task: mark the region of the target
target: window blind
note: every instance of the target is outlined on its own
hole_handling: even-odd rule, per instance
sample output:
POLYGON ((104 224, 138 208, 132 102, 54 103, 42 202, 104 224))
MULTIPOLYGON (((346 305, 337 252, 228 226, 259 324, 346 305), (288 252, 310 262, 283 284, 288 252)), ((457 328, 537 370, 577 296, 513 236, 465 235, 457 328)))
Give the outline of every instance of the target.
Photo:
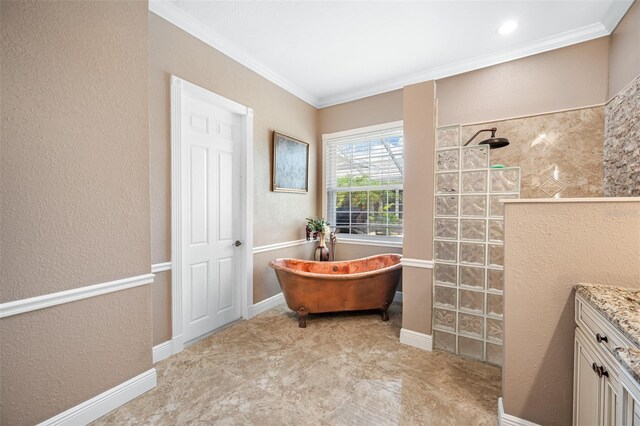
POLYGON ((387 126, 378 126, 374 131, 358 130, 333 135, 325 135, 324 141, 325 151, 325 170, 327 198, 327 217, 329 222, 338 229, 341 235, 349 235, 355 238, 378 239, 400 239, 402 235, 403 213, 403 175, 404 143, 402 126, 395 123, 387 126))

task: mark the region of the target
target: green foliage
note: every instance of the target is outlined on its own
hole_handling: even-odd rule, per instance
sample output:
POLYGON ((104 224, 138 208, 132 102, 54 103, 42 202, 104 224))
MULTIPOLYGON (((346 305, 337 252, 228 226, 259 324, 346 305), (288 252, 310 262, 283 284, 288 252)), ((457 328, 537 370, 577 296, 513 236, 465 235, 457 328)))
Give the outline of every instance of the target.
POLYGON ((337 183, 338 187, 347 187, 352 186, 350 187, 367 186, 379 186, 384 183, 378 180, 371 179, 366 175, 362 175, 360 176, 343 176, 338 178, 337 183))
POLYGON ((306 218, 307 222, 307 224, 311 232, 319 232, 324 233, 326 227, 330 226, 330 224, 323 218, 315 218, 317 219, 306 218))
POLYGON ((395 210, 395 203, 391 203, 386 205, 382 208, 383 212, 383 217, 387 219, 389 225, 396 224, 400 223, 399 222, 399 218, 397 214, 395 213, 389 213, 389 210, 395 210))

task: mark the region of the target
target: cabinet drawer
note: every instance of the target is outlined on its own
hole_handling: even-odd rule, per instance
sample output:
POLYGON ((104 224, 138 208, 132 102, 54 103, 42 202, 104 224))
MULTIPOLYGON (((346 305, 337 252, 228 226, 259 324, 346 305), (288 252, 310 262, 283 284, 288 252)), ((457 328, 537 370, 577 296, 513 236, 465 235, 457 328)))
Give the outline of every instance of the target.
POLYGON ((618 347, 631 347, 635 346, 625 338, 606 321, 598 312, 579 296, 576 299, 576 322, 591 342, 597 347, 605 348, 612 356, 614 353, 614 349, 618 347))

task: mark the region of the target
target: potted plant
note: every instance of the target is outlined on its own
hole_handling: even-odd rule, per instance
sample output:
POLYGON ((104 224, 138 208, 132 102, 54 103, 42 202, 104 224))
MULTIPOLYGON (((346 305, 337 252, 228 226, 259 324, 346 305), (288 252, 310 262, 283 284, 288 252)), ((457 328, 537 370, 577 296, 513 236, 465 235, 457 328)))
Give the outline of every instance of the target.
POLYGON ((307 239, 309 239, 310 234, 313 234, 313 240, 317 236, 319 239, 319 245, 314 253, 314 260, 323 261, 329 260, 329 251, 325 245, 325 235, 330 233, 330 224, 323 218, 306 218, 307 222, 307 239))

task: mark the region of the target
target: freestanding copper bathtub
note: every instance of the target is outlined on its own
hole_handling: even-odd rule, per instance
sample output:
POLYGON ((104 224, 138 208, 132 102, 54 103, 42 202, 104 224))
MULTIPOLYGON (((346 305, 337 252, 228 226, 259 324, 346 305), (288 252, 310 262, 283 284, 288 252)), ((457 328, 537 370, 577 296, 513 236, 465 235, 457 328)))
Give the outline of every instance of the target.
POLYGON ((396 254, 384 254, 355 260, 336 262, 319 262, 285 258, 272 260, 269 264, 275 271, 288 307, 298 314, 299 327, 306 328, 306 316, 310 313, 368 310, 377 309, 381 310, 383 322, 388 320, 387 310, 392 302, 402 274, 400 261, 403 256, 396 254))

